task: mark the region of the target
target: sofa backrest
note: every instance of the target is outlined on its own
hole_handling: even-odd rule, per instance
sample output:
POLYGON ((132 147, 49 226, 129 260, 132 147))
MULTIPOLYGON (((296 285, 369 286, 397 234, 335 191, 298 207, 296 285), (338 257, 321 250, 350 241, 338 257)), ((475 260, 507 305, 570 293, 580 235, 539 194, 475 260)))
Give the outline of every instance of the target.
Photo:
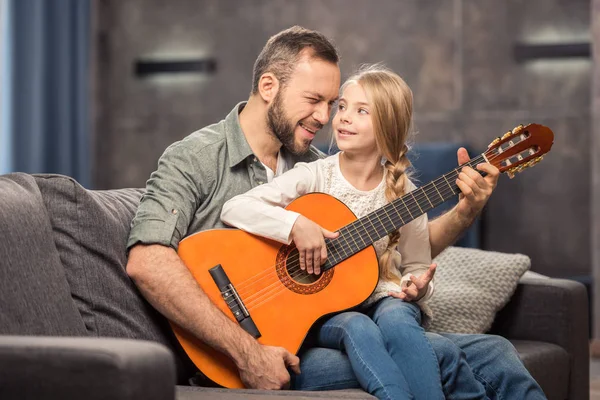
POLYGON ((48 214, 54 239, 75 304, 80 312, 87 331, 93 336, 141 339, 162 343, 180 355, 181 351, 166 319, 155 310, 143 297, 126 273, 127 254, 126 245, 131 223, 144 189, 126 189, 99 191, 87 190, 71 178, 59 175, 34 175, 48 214))
POLYGON ((9 335, 84 336, 88 334, 79 311, 72 300, 70 287, 57 250, 54 244, 51 225, 39 190, 33 177, 29 175, 17 173, 0 176, 0 334, 9 335))

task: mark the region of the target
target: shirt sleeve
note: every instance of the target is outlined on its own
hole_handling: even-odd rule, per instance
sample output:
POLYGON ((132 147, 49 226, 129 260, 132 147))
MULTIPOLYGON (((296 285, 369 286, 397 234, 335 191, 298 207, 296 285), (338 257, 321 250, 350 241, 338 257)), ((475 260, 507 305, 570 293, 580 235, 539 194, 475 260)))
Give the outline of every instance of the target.
MULTIPOLYGON (((431 255, 431 247, 429 238, 428 221, 427 213, 408 223, 400 229, 400 241, 397 247, 400 254, 401 265, 397 266, 402 276, 401 282, 410 281, 410 276, 413 275, 417 277, 426 272, 432 262, 431 255)), ((433 294, 434 286, 434 278, 430 283, 426 294, 417 302, 421 304, 430 299, 433 294)), ((409 181, 410 191, 414 190, 416 187, 409 181)))
POLYGON ((270 182, 256 187, 245 193, 232 198, 224 204, 221 214, 221 218, 224 223, 251 233, 272 239, 282 243, 288 244, 292 241, 290 235, 293 225, 300 214, 283 209, 295 199, 305 194, 316 191, 320 179, 318 167, 319 160, 311 163, 297 163, 294 168, 275 178, 270 182))
POLYGON ((200 183, 206 184, 214 179, 207 168, 194 168, 198 163, 198 155, 196 151, 191 151, 188 145, 178 142, 167 148, 159 160, 158 167, 147 182, 146 189, 133 220, 127 244, 127 250, 137 244, 159 244, 172 247, 177 250, 179 242, 184 238, 190 225, 195 212, 203 200, 202 192, 199 187, 200 183))

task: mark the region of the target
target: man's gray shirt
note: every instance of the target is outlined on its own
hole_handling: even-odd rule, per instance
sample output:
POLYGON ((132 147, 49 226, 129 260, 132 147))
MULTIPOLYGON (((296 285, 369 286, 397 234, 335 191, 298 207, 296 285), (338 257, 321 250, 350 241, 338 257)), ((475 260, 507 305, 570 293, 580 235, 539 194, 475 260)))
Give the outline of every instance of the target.
MULTIPOLYGON (((168 147, 159 160, 158 167, 147 182, 146 189, 132 223, 130 235, 127 245, 128 249, 137 244, 159 244, 172 247, 177 250, 179 243, 185 236, 204 230, 227 227, 220 220, 221 208, 227 200, 267 181, 267 174, 264 166, 254 155, 241 129, 239 115, 246 103, 242 102, 237 105, 224 120, 195 132, 168 147)), ((312 162, 323 155, 318 150, 312 147, 305 155, 296 156, 281 150, 287 165, 292 166, 299 162, 312 162)))

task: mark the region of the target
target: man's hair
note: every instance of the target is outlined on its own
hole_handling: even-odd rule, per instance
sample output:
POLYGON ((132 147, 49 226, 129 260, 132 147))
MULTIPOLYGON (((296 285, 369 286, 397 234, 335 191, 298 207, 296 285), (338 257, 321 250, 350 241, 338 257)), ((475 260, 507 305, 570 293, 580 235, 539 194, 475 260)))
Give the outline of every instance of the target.
POLYGON ((336 49, 332 42, 322 34, 316 31, 306 29, 299 26, 294 26, 290 28, 280 32, 269 39, 255 62, 253 72, 253 81, 251 94, 257 94, 260 77, 267 72, 273 73, 283 88, 289 79, 293 71, 296 64, 299 60, 303 51, 308 48, 311 50, 310 57, 337 64, 340 60, 336 49))

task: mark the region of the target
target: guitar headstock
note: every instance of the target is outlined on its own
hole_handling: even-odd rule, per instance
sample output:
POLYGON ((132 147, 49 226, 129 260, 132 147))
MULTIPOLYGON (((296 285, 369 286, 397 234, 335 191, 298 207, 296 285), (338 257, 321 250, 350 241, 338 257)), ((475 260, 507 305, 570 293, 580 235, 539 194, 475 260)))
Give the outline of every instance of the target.
POLYGON ((554 137, 552 130, 545 126, 537 124, 530 124, 526 126, 520 125, 505 134, 500 138, 495 139, 488 147, 484 155, 489 163, 497 167, 501 173, 507 172, 509 177, 513 178, 514 174, 534 165, 541 161, 545 153, 549 152, 552 146, 554 137))

